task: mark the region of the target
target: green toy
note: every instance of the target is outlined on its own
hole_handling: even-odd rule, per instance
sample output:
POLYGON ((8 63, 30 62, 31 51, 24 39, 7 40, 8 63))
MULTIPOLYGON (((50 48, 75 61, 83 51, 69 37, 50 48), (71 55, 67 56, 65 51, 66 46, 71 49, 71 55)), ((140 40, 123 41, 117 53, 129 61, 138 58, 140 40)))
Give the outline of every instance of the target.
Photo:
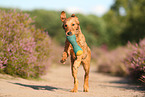
POLYGON ((76 36, 74 35, 70 35, 72 36, 67 36, 68 41, 70 42, 73 47, 74 52, 76 56, 79 56, 83 54, 83 51, 81 47, 77 44, 76 40, 76 36))

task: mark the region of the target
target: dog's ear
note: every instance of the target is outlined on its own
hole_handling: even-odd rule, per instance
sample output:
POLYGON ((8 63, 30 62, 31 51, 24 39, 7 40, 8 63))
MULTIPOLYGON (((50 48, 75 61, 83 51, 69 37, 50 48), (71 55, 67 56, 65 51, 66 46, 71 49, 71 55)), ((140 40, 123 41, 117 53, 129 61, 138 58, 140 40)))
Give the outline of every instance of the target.
POLYGON ((79 30, 80 28, 79 24, 80 24, 78 19, 79 18, 75 16, 75 20, 77 25, 77 29, 75 30, 79 30))
POLYGON ((79 25, 78 17, 76 16, 74 15, 76 14, 72 14, 71 17, 74 17, 76 19, 76 23, 79 25))
POLYGON ((72 14, 71 17, 75 17, 75 14, 72 14))
POLYGON ((79 22, 78 17, 75 16, 76 22, 79 26, 79 22))
POLYGON ((66 18, 66 13, 63 11, 62 10, 60 18, 63 23, 66 18))

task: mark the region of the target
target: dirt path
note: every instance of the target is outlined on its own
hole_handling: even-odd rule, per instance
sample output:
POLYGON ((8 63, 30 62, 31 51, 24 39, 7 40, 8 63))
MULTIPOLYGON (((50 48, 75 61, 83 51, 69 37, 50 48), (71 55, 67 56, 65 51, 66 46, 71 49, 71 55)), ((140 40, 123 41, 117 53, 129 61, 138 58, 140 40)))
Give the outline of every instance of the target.
POLYGON ((83 80, 84 72, 82 67, 79 68, 79 72, 78 76, 79 82, 79 89, 78 93, 72 93, 68 91, 73 88, 73 79, 71 75, 71 72, 70 67, 66 67, 62 66, 63 67, 51 68, 47 75, 46 75, 42 77, 44 80, 38 81, 27 80, 19 78, 14 78, 10 76, 9 77, 6 75, 0 75, 0 97, 145 97, 145 90, 139 86, 135 85, 130 85, 125 81, 122 78, 109 76, 101 74, 94 72, 95 68, 92 67, 91 69, 90 76, 90 88, 88 93, 86 93, 82 92, 83 88, 83 80))

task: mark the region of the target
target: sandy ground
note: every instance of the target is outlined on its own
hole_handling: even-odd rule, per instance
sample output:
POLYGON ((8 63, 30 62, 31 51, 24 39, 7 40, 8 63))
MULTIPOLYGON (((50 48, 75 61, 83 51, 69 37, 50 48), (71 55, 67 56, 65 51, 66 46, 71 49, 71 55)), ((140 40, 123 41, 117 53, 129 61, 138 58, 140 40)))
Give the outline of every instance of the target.
POLYGON ((42 77, 43 80, 28 80, 20 78, 16 78, 6 75, 0 75, 0 97, 145 97, 145 89, 138 85, 131 84, 129 83, 125 80, 123 78, 110 76, 98 73, 95 72, 95 68, 93 66, 91 69, 90 73, 90 77, 89 81, 90 87, 89 92, 86 93, 81 91, 83 91, 83 80, 84 72, 82 67, 79 68, 78 76, 79 82, 79 89, 77 93, 73 93, 69 92, 73 87, 73 79, 71 75, 71 70, 69 66, 68 67, 64 66, 60 66, 58 67, 54 67, 49 70, 48 74, 42 77))

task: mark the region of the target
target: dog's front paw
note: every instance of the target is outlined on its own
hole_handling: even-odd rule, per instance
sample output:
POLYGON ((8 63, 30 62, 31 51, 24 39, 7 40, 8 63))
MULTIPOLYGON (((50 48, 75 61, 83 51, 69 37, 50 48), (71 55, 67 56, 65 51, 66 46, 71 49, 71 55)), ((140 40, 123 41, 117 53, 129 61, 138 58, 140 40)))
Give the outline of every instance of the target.
POLYGON ((90 90, 88 88, 83 88, 85 89, 82 91, 87 92, 90 90))
POLYGON ((82 91, 87 92, 89 91, 89 87, 87 83, 85 86, 84 84, 84 90, 82 91))
POLYGON ((63 58, 59 61, 63 64, 65 64, 66 60, 67 59, 63 59, 63 58))
POLYGON ((71 90, 69 91, 71 92, 78 92, 78 90, 74 88, 71 90))

